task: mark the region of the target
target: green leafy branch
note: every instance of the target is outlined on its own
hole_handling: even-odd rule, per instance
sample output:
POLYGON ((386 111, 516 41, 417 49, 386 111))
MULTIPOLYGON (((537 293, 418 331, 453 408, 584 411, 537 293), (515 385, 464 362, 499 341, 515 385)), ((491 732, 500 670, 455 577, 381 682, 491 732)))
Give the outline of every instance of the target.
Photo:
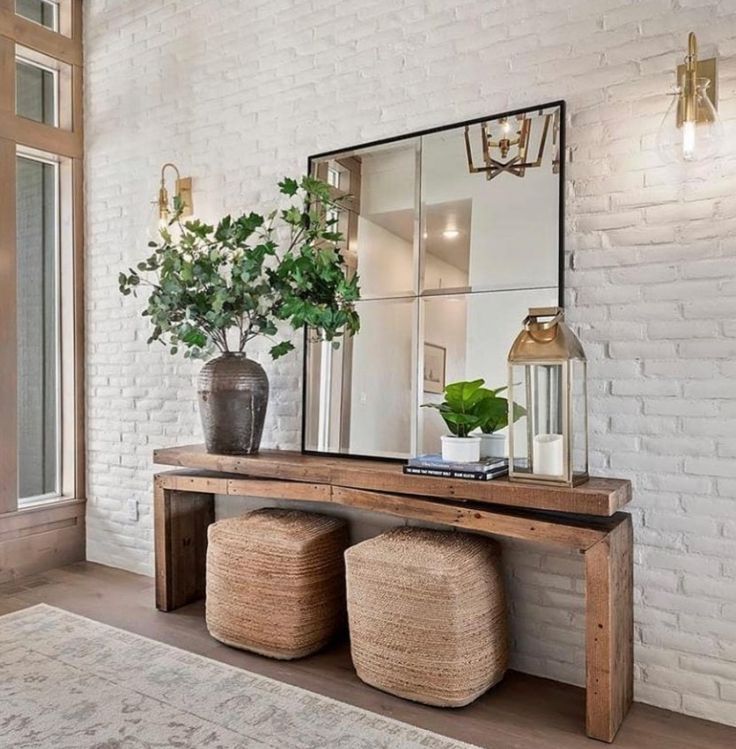
POLYGON ((149 242, 150 256, 119 276, 119 291, 125 295, 136 295, 142 286, 148 289, 147 304, 142 314, 150 319, 152 330, 148 343, 158 341, 169 346, 173 355, 183 348, 185 357, 205 358, 214 350, 244 352, 249 341, 262 335, 273 342, 270 352, 274 360, 294 349, 291 340, 278 338, 278 322, 286 322, 296 329, 307 325, 321 337, 337 346, 341 336, 358 332, 360 323, 354 304, 360 297, 359 278, 346 269, 340 249, 343 238, 337 228, 339 201, 331 201, 329 185, 306 175, 300 181, 287 177, 279 183, 280 192, 291 202, 287 207, 264 216, 253 212, 236 217, 226 216, 213 226, 197 220, 182 221, 182 204, 175 200, 175 212, 168 226, 160 230, 160 242, 149 242), (280 248, 276 237, 283 226, 288 227, 289 241, 285 248, 280 248))

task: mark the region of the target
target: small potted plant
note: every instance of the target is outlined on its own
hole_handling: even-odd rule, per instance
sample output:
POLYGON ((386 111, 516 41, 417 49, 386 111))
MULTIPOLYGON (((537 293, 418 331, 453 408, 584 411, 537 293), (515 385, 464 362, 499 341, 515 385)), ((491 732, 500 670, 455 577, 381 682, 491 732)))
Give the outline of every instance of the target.
POLYGON ((150 290, 143 315, 149 318, 153 329, 148 341, 168 344, 173 355, 183 348, 185 357, 208 359, 214 350, 220 355, 208 361, 200 372, 198 390, 201 418, 208 452, 226 454, 250 454, 259 450, 269 393, 268 377, 259 363, 246 355, 247 344, 258 337, 271 340, 270 355, 274 360, 295 348, 287 336, 279 337, 279 323, 285 322, 295 330, 307 326, 318 336, 337 347, 341 336, 359 331, 359 318, 353 304, 359 299, 359 278, 347 270, 338 246, 342 238, 336 227, 336 212, 329 185, 306 175, 299 180, 287 178, 278 184, 289 205, 265 215, 253 212, 236 217, 226 216, 213 226, 194 220, 181 222, 181 205, 176 202, 173 220, 160 233, 161 241, 148 243, 153 253, 135 268, 119 274, 120 293, 134 295, 141 285, 150 290))
POLYGON ((492 392, 483 387, 484 379, 451 383, 444 388, 444 400, 440 403, 424 403, 423 407, 437 409, 451 433, 441 437, 443 460, 450 462, 477 462, 480 458, 481 436, 470 434, 481 426, 483 416, 479 406, 492 392))
MULTIPOLYGON (((480 458, 500 458, 507 457, 506 435, 501 432, 508 426, 509 407, 507 398, 499 397, 499 393, 506 391, 507 385, 497 388, 488 390, 488 394, 477 404, 477 411, 481 420, 479 426, 481 433, 480 458)), ((515 422, 526 413, 525 409, 515 402, 513 408, 513 421, 515 422)))

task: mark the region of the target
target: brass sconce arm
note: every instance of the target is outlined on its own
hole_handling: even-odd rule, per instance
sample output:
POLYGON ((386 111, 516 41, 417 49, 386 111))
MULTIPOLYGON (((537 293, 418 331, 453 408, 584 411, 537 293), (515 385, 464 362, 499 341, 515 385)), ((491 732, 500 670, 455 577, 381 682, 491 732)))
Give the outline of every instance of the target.
POLYGON ((163 222, 168 222, 170 216, 172 212, 172 207, 170 204, 168 191, 166 187, 166 169, 173 170, 175 174, 174 191, 175 196, 182 207, 181 216, 191 216, 193 204, 192 197, 192 181, 190 177, 182 178, 178 168, 173 162, 165 162, 161 169, 158 197, 155 202, 158 207, 159 218, 163 222))
POLYGON ((696 91, 698 70, 697 47, 697 40, 694 33, 690 32, 688 38, 688 53, 685 59, 685 68, 682 85, 683 107, 682 117, 684 122, 695 122, 697 118, 696 104, 695 95, 696 91))

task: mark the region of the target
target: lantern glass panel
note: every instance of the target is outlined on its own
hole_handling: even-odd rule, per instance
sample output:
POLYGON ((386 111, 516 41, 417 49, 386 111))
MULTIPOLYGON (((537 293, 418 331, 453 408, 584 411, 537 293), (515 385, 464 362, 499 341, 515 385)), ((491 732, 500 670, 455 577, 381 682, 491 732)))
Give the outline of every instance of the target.
POLYGON ((566 480, 567 452, 565 446, 565 399, 567 372, 567 362, 562 363, 514 364, 511 369, 512 399, 526 410, 526 415, 514 424, 513 449, 514 473, 525 474, 559 480, 566 480))
POLYGON ((587 376, 585 360, 574 359, 570 361, 571 425, 571 440, 572 470, 574 479, 580 479, 588 476, 588 450, 587 399, 587 376))

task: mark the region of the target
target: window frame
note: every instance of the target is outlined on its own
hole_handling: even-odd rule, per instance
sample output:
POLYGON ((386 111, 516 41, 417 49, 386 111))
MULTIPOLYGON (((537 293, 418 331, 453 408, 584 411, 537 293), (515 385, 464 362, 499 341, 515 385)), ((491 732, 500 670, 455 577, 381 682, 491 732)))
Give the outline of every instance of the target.
MULTIPOLYGON (((15 0, 0 0, 0 182, 5 198, 0 203, 0 367, 3 397, 0 401, 0 515, 42 503, 85 498, 84 394, 83 182, 82 55, 82 0, 60 0, 57 4, 56 31, 15 13, 15 0), (58 314, 55 326, 58 343, 66 346, 57 345, 57 409, 61 412, 58 427, 58 492, 52 496, 44 495, 19 501, 18 468, 17 325, 16 161, 18 157, 56 162, 56 219, 56 290, 58 314), (70 67, 69 107, 71 116, 68 128, 39 122, 16 115, 16 58, 20 56, 18 48, 25 48, 70 67)), ((61 119, 62 91, 57 87, 57 120, 61 119)))

